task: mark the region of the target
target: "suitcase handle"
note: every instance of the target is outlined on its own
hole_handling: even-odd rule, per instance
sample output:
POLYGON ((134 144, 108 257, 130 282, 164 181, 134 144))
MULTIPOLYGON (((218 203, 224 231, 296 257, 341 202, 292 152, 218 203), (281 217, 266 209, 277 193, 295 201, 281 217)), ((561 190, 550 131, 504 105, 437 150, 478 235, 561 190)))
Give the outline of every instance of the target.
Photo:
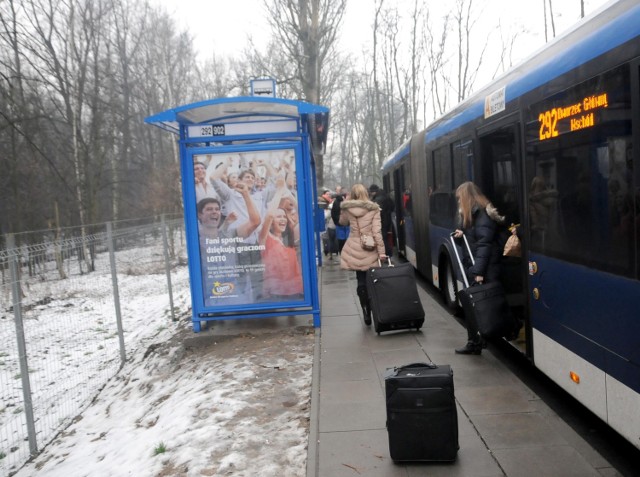
MULTIPOLYGON (((463 239, 470 258, 473 266, 475 264, 475 260, 466 236, 463 232, 462 237, 463 239)), ((455 232, 451 232, 450 236, 451 238, 452 243, 455 247, 455 243, 454 238, 455 232)), ((462 266, 461 262, 459 266, 462 266)), ((457 253, 457 248, 456 251, 457 253)))
POLYGON ((417 362, 397 367, 389 368, 388 367, 385 373, 385 379, 397 376, 399 372, 406 369, 419 368, 425 368, 436 369, 439 367, 432 362, 427 363, 423 362, 417 362))
MULTIPOLYGON (((392 264, 390 257, 387 257, 388 265, 388 267, 393 267, 396 266, 392 264)), ((379 258, 378 257, 378 262, 379 268, 382 268, 382 264, 379 258)))
POLYGON ((401 370, 409 368, 418 368, 427 367, 432 369, 436 369, 437 365, 432 362, 427 363, 423 362, 417 362, 409 364, 398 367, 394 367, 394 370, 400 371, 401 370))
MULTIPOLYGON (((458 251, 457 244, 455 243, 454 232, 450 233, 450 239, 455 256, 464 282, 465 288, 469 288, 469 283, 463 266, 458 251)), ((464 240, 468 248, 468 243, 463 233, 464 240)))

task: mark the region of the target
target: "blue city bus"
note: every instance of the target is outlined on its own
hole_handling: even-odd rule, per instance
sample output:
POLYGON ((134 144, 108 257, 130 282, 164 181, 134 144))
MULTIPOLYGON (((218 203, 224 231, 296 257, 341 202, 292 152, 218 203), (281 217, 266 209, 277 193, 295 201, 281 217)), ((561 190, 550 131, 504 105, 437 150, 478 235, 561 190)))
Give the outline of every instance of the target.
POLYGON ((448 238, 455 225, 457 210, 455 188, 469 179, 478 185, 510 223, 518 224, 523 256, 503 258, 502 279, 511 309, 523 323, 519 336, 509 342, 527 356, 533 364, 633 444, 640 449, 640 146, 640 4, 635 0, 620 0, 600 10, 450 111, 397 149, 383 164, 383 186, 396 203, 394 222, 398 252, 441 292, 447 307, 457 309, 456 291, 463 285, 448 238))

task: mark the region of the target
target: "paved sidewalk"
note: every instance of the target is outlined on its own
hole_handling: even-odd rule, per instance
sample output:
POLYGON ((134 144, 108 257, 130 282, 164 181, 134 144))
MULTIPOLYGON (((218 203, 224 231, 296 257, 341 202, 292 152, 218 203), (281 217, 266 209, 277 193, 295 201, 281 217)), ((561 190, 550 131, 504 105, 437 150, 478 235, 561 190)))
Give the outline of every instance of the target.
POLYGON ((441 305, 420 288, 420 295, 426 314, 426 320, 421 332, 407 331, 378 334, 363 324, 356 295, 355 273, 342 271, 337 263, 324 263, 320 271, 322 314, 322 326, 316 333, 316 348, 314 360, 309 453, 307 477, 376 477, 457 476, 562 477, 615 476, 620 475, 573 430, 486 349, 480 357, 455 355, 453 349, 466 341, 466 331, 441 305), (437 364, 452 365, 458 411, 460 448, 457 460, 449 464, 429 463, 425 464, 395 465, 389 457, 384 392, 383 374, 387 368, 430 360, 437 364))

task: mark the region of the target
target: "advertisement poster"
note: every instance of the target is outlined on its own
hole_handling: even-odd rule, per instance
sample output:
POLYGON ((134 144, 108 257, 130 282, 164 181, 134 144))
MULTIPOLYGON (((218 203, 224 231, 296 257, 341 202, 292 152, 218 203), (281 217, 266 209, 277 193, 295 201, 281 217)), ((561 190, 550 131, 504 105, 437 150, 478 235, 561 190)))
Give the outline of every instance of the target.
POLYGON ((299 214, 296 182, 295 149, 286 149, 193 155, 196 204, 204 305, 209 307, 303 300, 304 290, 301 270, 299 214))

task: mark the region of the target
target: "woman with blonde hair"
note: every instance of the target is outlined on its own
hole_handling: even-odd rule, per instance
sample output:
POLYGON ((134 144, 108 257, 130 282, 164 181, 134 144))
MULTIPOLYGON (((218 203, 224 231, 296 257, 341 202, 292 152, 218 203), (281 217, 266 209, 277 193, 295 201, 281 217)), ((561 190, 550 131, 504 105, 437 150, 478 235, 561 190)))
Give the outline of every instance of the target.
POLYGON ((357 292, 363 312, 365 325, 371 325, 371 311, 365 283, 366 271, 372 267, 378 265, 378 260, 386 259, 385 249, 381 231, 381 222, 380 207, 374 202, 370 200, 366 187, 361 184, 354 184, 351 190, 349 199, 341 202, 339 221, 340 225, 350 225, 350 232, 341 253, 341 269, 355 270, 357 281, 357 292), (376 247, 372 250, 364 250, 361 241, 361 234, 373 236, 376 247))
MULTIPOLYGON (((464 182, 457 188, 456 193, 459 209, 459 228, 454 231, 453 236, 460 239, 464 234, 467 238, 475 260, 474 265, 470 261, 465 261, 466 272, 470 282, 484 283, 493 282, 499 279, 501 250, 498 241, 498 225, 504 223, 505 219, 490 202, 477 185, 472 182, 464 182)), ((480 355, 484 344, 475 324, 467 318, 468 343, 463 347, 454 351, 459 354, 469 354, 480 355)))

